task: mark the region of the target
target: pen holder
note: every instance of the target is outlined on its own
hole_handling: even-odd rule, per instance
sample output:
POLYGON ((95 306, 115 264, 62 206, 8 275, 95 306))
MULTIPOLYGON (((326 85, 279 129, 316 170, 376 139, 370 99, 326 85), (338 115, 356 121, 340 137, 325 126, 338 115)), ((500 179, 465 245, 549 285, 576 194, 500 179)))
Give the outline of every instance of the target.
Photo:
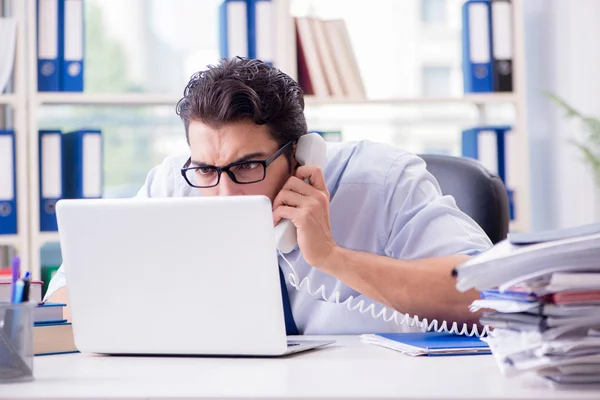
POLYGON ((0 383, 29 381, 33 380, 33 338, 34 316, 35 303, 20 303, 16 304, 3 302, 0 302, 0 383))

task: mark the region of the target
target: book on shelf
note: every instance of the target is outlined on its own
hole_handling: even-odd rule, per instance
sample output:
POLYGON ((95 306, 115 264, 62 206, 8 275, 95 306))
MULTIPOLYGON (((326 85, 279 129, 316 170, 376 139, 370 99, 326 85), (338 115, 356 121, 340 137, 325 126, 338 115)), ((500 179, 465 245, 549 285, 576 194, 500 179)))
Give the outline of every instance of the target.
POLYGON ((365 99, 366 94, 356 57, 350 38, 346 24, 344 20, 327 20, 308 16, 294 18, 296 30, 298 83, 306 94, 321 97, 365 99))

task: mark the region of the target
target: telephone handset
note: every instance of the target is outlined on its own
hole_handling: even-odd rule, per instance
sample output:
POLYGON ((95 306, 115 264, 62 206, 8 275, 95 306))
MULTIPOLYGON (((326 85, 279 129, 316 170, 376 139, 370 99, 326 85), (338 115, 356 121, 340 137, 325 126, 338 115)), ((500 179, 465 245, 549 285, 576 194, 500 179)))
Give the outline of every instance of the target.
MULTIPOLYGON (((317 133, 308 133, 300 137, 297 144, 295 154, 296 159, 300 165, 309 165, 318 166, 322 168, 325 166, 327 151, 326 143, 322 136, 317 133)), ((275 228, 275 234, 277 249, 283 253, 288 253, 292 251, 297 244, 297 235, 296 228, 290 220, 282 219, 275 228)))
MULTIPOLYGON (((363 299, 355 303, 352 295, 340 303, 340 292, 334 292, 331 297, 327 295, 325 286, 321 285, 317 290, 311 290, 309 277, 306 277, 301 281, 294 267, 283 254, 291 252, 297 246, 297 230, 291 221, 283 219, 275 228, 276 245, 284 261, 288 264, 292 271, 288 278, 291 285, 299 291, 304 285, 310 295, 320 297, 327 302, 344 305, 351 311, 358 311, 363 314, 369 312, 374 319, 382 318, 387 322, 393 322, 399 325, 406 324, 412 327, 415 326, 424 331, 446 332, 471 336, 483 336, 489 334, 489 329, 486 325, 480 333, 475 323, 471 331, 464 323, 461 330, 455 321, 449 329, 445 320, 439 328, 437 319, 430 322, 426 318, 420 321, 418 316, 411 316, 406 313, 400 321, 398 312, 394 310, 388 316, 389 310, 384 306, 377 312, 374 303, 366 305, 363 299)), ((301 136, 298 141, 295 156, 300 165, 313 165, 324 167, 326 159, 327 148, 325 140, 318 133, 310 133, 301 136)))

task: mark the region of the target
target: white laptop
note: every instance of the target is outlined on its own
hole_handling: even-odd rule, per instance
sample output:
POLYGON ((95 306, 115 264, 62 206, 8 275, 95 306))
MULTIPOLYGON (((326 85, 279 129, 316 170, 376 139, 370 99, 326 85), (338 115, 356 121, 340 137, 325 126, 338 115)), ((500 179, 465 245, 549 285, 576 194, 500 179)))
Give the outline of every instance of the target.
POLYGON ((314 340, 295 340, 286 336, 282 297, 270 200, 263 196, 233 196, 229 197, 157 198, 63 200, 57 203, 56 210, 76 346, 82 352, 113 354, 277 356, 317 348, 334 342, 314 340))

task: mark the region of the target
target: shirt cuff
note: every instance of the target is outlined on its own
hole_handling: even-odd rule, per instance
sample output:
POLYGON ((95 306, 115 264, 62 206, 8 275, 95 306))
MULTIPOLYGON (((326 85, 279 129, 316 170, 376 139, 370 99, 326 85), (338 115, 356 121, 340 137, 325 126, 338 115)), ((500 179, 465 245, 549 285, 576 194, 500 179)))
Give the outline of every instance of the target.
POLYGON ((61 265, 54 276, 51 280, 49 284, 46 292, 42 301, 45 302, 59 289, 66 286, 66 279, 63 265, 61 265))

